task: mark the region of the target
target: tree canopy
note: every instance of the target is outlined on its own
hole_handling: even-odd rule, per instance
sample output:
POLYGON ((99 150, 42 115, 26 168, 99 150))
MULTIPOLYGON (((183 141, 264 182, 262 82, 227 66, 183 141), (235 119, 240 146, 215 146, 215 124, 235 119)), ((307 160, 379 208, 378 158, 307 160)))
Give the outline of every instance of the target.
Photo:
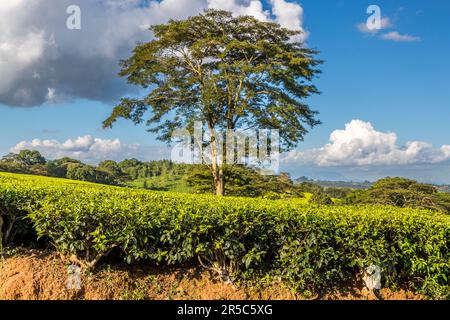
POLYGON ((46 164, 46 159, 38 152, 40 151, 32 150, 22 150, 17 153, 19 154, 11 153, 3 157, 1 161, 5 162, 15 163, 26 166, 35 165, 42 165, 46 164))
POLYGON ((450 196, 446 193, 439 193, 436 187, 431 185, 420 183, 416 181, 399 177, 392 178, 388 177, 377 181, 374 185, 367 190, 356 191, 348 195, 345 201, 348 204, 373 204, 390 205, 400 207, 406 207, 426 209, 450 213, 450 196))

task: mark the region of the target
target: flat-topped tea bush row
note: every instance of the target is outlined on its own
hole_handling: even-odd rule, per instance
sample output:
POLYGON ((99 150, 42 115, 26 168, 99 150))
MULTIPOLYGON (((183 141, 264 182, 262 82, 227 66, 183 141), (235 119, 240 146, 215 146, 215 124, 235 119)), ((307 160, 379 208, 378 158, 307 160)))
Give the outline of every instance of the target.
POLYGON ((9 238, 2 243, 10 242, 14 234, 30 229, 68 258, 87 268, 93 268, 99 260, 112 252, 128 262, 155 262, 166 265, 196 262, 217 272, 226 281, 236 281, 273 276, 288 284, 296 291, 329 289, 341 283, 353 280, 363 270, 371 265, 381 266, 384 286, 393 287, 408 286, 417 291, 436 297, 448 297, 450 269, 450 216, 428 211, 379 206, 324 206, 304 205, 295 200, 271 200, 193 195, 130 189, 75 182, 68 180, 9 174, 0 174, 0 211, 4 221, 3 234, 10 228, 9 238), (16 219, 13 227, 8 223, 16 219))

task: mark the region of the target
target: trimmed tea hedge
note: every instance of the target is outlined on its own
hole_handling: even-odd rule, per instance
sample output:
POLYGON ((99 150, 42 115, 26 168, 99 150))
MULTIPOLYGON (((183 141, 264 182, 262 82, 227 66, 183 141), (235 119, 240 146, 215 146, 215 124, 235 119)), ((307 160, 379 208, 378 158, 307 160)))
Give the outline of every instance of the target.
POLYGON ((113 250, 129 263, 136 261, 155 261, 162 264, 178 264, 195 261, 215 270, 225 279, 256 279, 266 275, 279 277, 296 290, 325 290, 339 283, 352 280, 363 269, 373 264, 381 267, 385 286, 393 287, 406 285, 420 292, 439 298, 449 297, 450 256, 450 216, 427 211, 374 206, 324 206, 300 205, 297 200, 282 201, 191 195, 129 189, 74 182, 67 180, 0 173, 0 211, 5 220, 12 221, 11 217, 24 217, 40 237, 47 239, 59 251, 87 268, 94 267, 100 258, 106 256, 113 250))

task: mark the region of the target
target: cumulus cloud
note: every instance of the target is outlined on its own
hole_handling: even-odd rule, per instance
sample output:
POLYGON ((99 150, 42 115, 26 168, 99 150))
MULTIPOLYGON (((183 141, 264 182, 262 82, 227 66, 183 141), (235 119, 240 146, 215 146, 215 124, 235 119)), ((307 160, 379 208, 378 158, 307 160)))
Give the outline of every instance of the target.
POLYGON ((60 142, 56 140, 44 140, 36 139, 29 141, 22 141, 9 150, 10 152, 17 153, 22 150, 26 149, 33 150, 37 150, 45 157, 49 159, 55 159, 65 157, 69 157, 88 162, 98 162, 106 159, 119 160, 129 157, 135 157, 141 150, 140 145, 136 144, 130 145, 122 143, 119 139, 112 140, 95 138, 89 135, 87 135, 73 139, 69 139, 64 142, 60 142))
POLYGON ((346 124, 344 130, 336 130, 330 134, 330 143, 320 148, 303 151, 291 151, 284 156, 283 162, 289 164, 309 165, 323 167, 350 166, 393 166, 417 164, 435 164, 450 160, 450 145, 445 145, 439 148, 434 147, 429 143, 418 141, 407 142, 405 146, 398 145, 398 138, 395 133, 383 132, 377 131, 370 122, 366 122, 359 120, 354 120, 346 124))
POLYGON ((247 1, 246 3, 241 3, 235 0, 208 0, 207 2, 209 8, 219 9, 228 11, 232 12, 236 15, 251 15, 258 19, 262 21, 268 21, 270 18, 270 11, 264 11, 262 3, 260 1, 256 0, 247 1))
POLYGON ((416 42, 421 40, 421 38, 417 36, 413 36, 408 34, 400 34, 400 33, 396 31, 393 31, 382 35, 381 38, 385 40, 393 41, 398 42, 416 42))
POLYGON ((137 41, 150 41, 151 33, 147 30, 150 25, 167 22, 169 18, 180 19, 200 13, 204 8, 215 8, 229 10, 236 14, 252 15, 263 21, 275 21, 290 29, 303 30, 303 9, 299 4, 283 0, 270 0, 268 9, 264 9, 262 0, 130 0, 79 0, 75 3, 81 7, 81 30, 70 30, 66 29, 67 7, 73 4, 73 0, 60 0, 56 1, 40 0, 29 1, 23 0, 0 1, 0 61, 0 104, 11 106, 34 106, 49 102, 61 101, 61 99, 82 98, 107 102, 113 102, 131 90, 122 79, 118 78, 118 61, 129 56, 137 41))
POLYGON ((303 32, 294 40, 305 41, 308 35, 303 28, 303 16, 304 12, 302 7, 297 3, 284 0, 270 0, 267 2, 271 5, 271 10, 264 10, 262 1, 258 0, 249 0, 245 1, 233 0, 207 0, 207 7, 210 8, 225 10, 229 11, 237 15, 250 15, 262 21, 274 21, 278 23, 283 27, 293 30, 303 32))
POLYGON ((294 40, 301 41, 305 41, 308 36, 308 32, 303 29, 303 17, 304 11, 302 7, 296 3, 288 2, 284 0, 270 0, 273 7, 272 11, 276 18, 276 21, 282 26, 289 29, 303 32, 294 40))

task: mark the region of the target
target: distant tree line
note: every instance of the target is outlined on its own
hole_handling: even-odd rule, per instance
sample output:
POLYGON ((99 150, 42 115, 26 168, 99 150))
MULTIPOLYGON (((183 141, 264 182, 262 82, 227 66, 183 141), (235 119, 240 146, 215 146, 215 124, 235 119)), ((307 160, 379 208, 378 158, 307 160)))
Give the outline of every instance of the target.
POLYGON ((101 162, 96 166, 85 164, 78 160, 66 157, 54 160, 46 160, 37 150, 23 150, 16 154, 11 153, 3 157, 0 161, 0 171, 40 175, 78 180, 111 185, 120 185, 127 181, 169 174, 187 174, 187 165, 174 163, 168 160, 164 160, 145 162, 140 161, 136 159, 129 159, 119 162, 111 160, 106 160, 101 162))
POLYGON ((377 181, 373 186, 366 190, 359 190, 349 193, 344 200, 344 204, 375 204, 390 205, 400 207, 409 207, 450 213, 450 194, 438 191, 437 187, 432 185, 419 183, 413 180, 398 177, 392 178, 388 177, 377 181))
MULTIPOLYGON (((311 194, 309 202, 320 205, 359 205, 367 204, 417 208, 450 213, 450 193, 440 192, 436 186, 419 183, 413 180, 402 178, 387 178, 379 180, 366 189, 345 188, 324 186, 312 180, 304 178, 300 179, 301 183, 294 182, 288 173, 270 176, 261 175, 257 170, 243 165, 224 166, 224 173, 227 177, 226 194, 230 196, 259 197, 268 199, 301 198, 307 194, 311 194)), ((128 159, 118 162, 111 160, 102 161, 96 166, 85 164, 78 160, 66 157, 54 160, 47 160, 36 150, 23 150, 16 154, 11 153, 3 157, 0 161, 0 171, 40 175, 78 180, 111 185, 125 185, 126 182, 144 179, 142 187, 148 189, 154 189, 144 180, 159 177, 163 180, 176 176, 186 181, 193 193, 214 193, 216 188, 208 166, 175 163, 169 160, 163 160, 143 162, 136 159, 128 159)))
MULTIPOLYGON (((194 165, 175 163, 169 160, 163 160, 143 162, 136 159, 127 159, 120 162, 109 160, 102 161, 96 166, 85 164, 78 160, 66 157, 54 160, 46 160, 37 150, 23 150, 16 154, 11 153, 3 157, 0 162, 0 171, 40 175, 112 185, 123 185, 126 181, 143 180, 142 187, 148 189, 154 188, 146 179, 157 177, 167 178, 177 176, 185 180, 194 193, 214 193, 215 189, 213 178, 208 167, 204 165, 194 165)), ((263 197, 277 199, 292 197, 302 197, 307 190, 294 183, 287 172, 274 176, 263 176, 257 170, 241 165, 224 167, 227 178, 226 191, 229 196, 263 197)))
POLYGON ((368 181, 361 182, 351 181, 342 181, 318 180, 314 180, 307 177, 303 176, 296 179, 295 180, 296 183, 311 182, 312 182, 321 186, 325 188, 351 189, 366 189, 370 188, 373 184, 372 182, 368 181))
POLYGON ((446 213, 450 213, 450 193, 442 192, 435 186, 400 177, 389 177, 379 180, 366 189, 354 188, 327 187, 314 181, 306 179, 301 180, 306 181, 299 184, 301 190, 313 194, 309 202, 319 204, 365 205, 363 204, 376 205, 389 205, 399 207, 405 207, 432 210, 446 213))

